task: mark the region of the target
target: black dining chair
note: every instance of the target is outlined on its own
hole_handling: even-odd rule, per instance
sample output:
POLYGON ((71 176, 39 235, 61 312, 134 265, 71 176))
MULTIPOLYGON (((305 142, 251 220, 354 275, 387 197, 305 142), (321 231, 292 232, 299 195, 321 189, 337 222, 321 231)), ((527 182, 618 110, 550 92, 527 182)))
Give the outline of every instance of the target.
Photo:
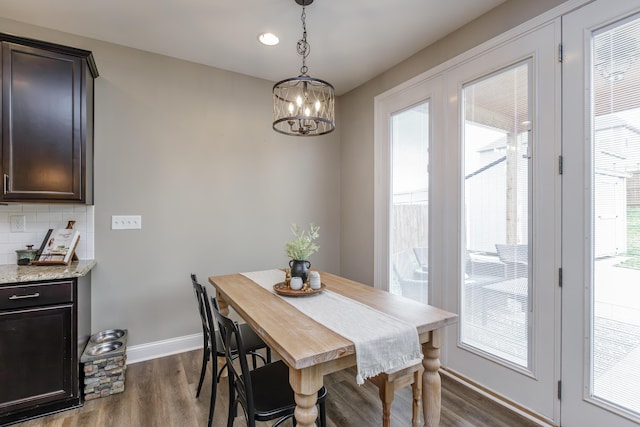
MULTIPOLYGON (((237 323, 222 314, 216 309, 214 311, 223 339, 225 354, 229 368, 228 382, 229 386, 229 410, 227 426, 232 427, 237 414, 238 404, 242 406, 245 416, 247 427, 255 427, 257 421, 264 421, 277 420, 272 427, 277 427, 289 418, 293 417, 296 405, 293 391, 289 383, 289 368, 283 361, 277 361, 249 371, 244 344, 244 339, 237 323), (234 343, 237 347, 237 359, 231 350, 234 343), (237 360, 236 365, 231 362, 237 360)), ((326 427, 326 400, 327 392, 324 386, 318 391, 319 417, 320 427, 326 427)))
MULTIPOLYGON (((197 389, 196 398, 199 397, 204 379, 208 363, 212 359, 211 354, 215 355, 212 364, 212 384, 208 425, 211 426, 214 412, 217 389, 217 385, 223 372, 228 367, 226 362, 216 373, 216 363, 217 357, 225 357, 224 348, 220 334, 215 329, 213 322, 209 322, 209 318, 213 319, 209 302, 209 298, 205 287, 199 284, 195 274, 191 274, 192 285, 197 302, 202 325, 203 335, 203 356, 200 377, 197 389)), ((244 351, 252 356, 252 365, 255 370, 258 358, 260 358, 264 364, 271 363, 271 350, 248 325, 244 324, 240 326, 241 333, 246 343, 244 351), (266 358, 257 351, 265 349, 266 358)), ((236 343, 232 343, 231 350, 233 357, 237 357, 236 343)), ((220 310, 214 298, 215 309, 220 310)))

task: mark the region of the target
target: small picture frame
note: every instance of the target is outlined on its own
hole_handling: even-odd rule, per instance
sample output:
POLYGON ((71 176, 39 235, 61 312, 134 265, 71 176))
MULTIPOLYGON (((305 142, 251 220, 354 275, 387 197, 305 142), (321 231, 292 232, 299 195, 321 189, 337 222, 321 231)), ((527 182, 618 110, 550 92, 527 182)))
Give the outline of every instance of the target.
POLYGON ((36 257, 31 263, 37 265, 68 265, 73 260, 80 236, 79 232, 73 229, 68 228, 66 229, 49 229, 43 241, 36 257))

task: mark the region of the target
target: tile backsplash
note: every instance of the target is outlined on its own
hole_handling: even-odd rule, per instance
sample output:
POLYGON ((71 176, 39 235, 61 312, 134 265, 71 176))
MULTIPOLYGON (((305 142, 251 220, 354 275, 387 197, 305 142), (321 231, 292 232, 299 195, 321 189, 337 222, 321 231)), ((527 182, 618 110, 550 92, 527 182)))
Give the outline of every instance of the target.
POLYGON ((34 249, 39 248, 48 230, 52 228, 65 228, 69 220, 76 221, 74 227, 81 234, 76 253, 80 259, 94 259, 94 206, 79 205, 35 204, 12 204, 10 205, 0 205, 0 264, 17 264, 16 250, 23 249, 28 245, 34 245, 34 249), (11 217, 24 215, 26 222, 24 231, 18 232, 11 232, 11 217))

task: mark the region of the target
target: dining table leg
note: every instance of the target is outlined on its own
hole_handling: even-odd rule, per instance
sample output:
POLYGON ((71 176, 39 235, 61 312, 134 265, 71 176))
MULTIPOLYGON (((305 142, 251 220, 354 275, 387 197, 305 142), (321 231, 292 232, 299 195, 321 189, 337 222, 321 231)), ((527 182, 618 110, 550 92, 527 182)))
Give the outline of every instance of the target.
POLYGON ((294 392, 296 407, 294 414, 298 427, 315 427, 318 416, 317 403, 317 394, 323 384, 323 376, 317 366, 307 368, 299 369, 290 368, 290 384, 294 392))
POLYGON ((219 308, 221 314, 228 317, 229 315, 229 305, 220 292, 216 290, 216 298, 219 308))
POLYGON ((439 427, 441 411, 441 379, 438 371, 440 367, 440 348, 442 344, 443 336, 443 332, 440 328, 431 332, 431 340, 422 344, 422 349, 424 357, 422 363, 424 368, 422 393, 423 413, 425 422, 424 427, 439 427))

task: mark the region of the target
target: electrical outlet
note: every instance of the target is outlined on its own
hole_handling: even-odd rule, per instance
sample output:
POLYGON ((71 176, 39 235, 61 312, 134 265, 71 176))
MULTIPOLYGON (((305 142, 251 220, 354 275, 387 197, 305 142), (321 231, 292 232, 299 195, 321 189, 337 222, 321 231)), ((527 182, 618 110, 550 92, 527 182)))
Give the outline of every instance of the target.
POLYGON ((111 230, 135 229, 141 229, 141 215, 113 215, 112 219, 111 230))
POLYGON ((14 215, 10 216, 10 231, 13 232, 25 232, 26 230, 26 219, 25 215, 14 215))

